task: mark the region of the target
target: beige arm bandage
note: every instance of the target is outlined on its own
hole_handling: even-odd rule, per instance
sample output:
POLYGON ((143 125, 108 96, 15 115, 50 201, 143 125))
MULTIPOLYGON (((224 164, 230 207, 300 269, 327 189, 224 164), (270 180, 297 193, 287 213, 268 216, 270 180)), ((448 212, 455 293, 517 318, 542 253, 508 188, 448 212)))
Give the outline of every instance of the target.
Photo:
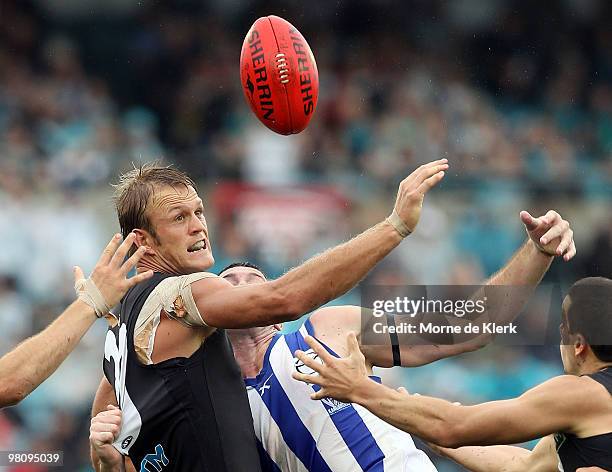
POLYGON ((387 221, 393 226, 402 238, 404 238, 411 234, 411 230, 407 226, 394 209, 391 215, 387 217, 387 221))
POLYGON ((152 364, 152 355, 156 330, 161 320, 161 315, 163 311, 171 318, 189 327, 204 327, 208 326, 203 319, 196 305, 191 289, 191 284, 205 278, 218 277, 214 274, 205 272, 166 278, 158 284, 148 297, 138 317, 135 328, 134 337, 135 348, 140 361, 145 364, 152 364))
POLYGON ((104 297, 94 282, 91 278, 81 278, 75 282, 74 286, 77 297, 92 308, 94 309, 95 313, 98 318, 104 317, 109 314, 111 307, 109 307, 104 297))

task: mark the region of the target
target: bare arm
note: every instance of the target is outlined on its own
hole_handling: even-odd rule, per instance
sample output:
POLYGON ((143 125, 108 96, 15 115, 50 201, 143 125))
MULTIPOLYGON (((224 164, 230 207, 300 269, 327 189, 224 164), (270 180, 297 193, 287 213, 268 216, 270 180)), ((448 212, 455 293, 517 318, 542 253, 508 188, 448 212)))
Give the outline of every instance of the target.
POLYGON ((113 443, 116 439, 120 431, 122 418, 121 411, 118 407, 109 404, 105 409, 92 418, 90 429, 90 447, 95 454, 96 460, 94 464, 94 470, 97 472, 125 472, 125 466, 124 459, 121 453, 114 448, 113 443))
POLYGON ((351 333, 347 341, 349 356, 345 358, 335 358, 310 336, 305 338, 324 364, 317 362, 300 351, 296 351, 296 356, 319 375, 305 375, 294 371, 293 378, 323 387, 311 398, 333 397, 339 400, 361 404, 379 417, 398 428, 444 447, 459 447, 465 445, 513 444, 538 438, 557 432, 577 433, 578 423, 601 413, 597 403, 599 389, 592 391, 590 380, 568 375, 556 377, 532 389, 515 399, 490 402, 472 406, 460 406, 441 399, 423 396, 411 395, 394 390, 372 381, 368 378, 364 357, 359 348, 355 335, 351 333))
MULTIPOLYGON (((526 212, 521 212, 521 218, 527 231, 529 238, 504 267, 486 282, 484 286, 522 286, 526 289, 514 290, 510 289, 509 296, 504 296, 503 288, 499 288, 496 298, 503 298, 503 309, 492 308, 496 315, 502 315, 504 322, 512 321, 521 311, 532 292, 528 287, 534 287, 539 283, 549 267, 555 255, 563 255, 565 260, 571 259, 575 253, 571 229, 566 221, 562 219, 558 213, 551 211, 545 215, 535 219, 526 212), (541 239, 545 235, 552 238, 542 247, 541 239)), ((339 353, 346 353, 346 334, 350 331, 361 333, 363 326, 368 324, 371 332, 371 322, 376 321, 387 324, 386 318, 374 320, 366 309, 354 306, 342 307, 328 307, 317 310, 310 318, 319 338, 339 353)), ((462 341, 446 344, 436 343, 418 339, 417 334, 401 333, 397 337, 400 348, 401 366, 410 367, 423 365, 439 359, 475 350, 483 347, 493 339, 492 334, 484 334, 462 341)), ((367 343, 362 343, 362 337, 358 336, 360 347, 370 365, 384 367, 393 367, 393 360, 390 336, 386 333, 367 343)), ((466 320, 450 316, 449 322, 456 324, 465 324, 466 320)), ((440 314, 433 314, 434 322, 439 324, 440 314)), ((492 316, 490 312, 485 314, 489 321, 492 316)))
MULTIPOLYGON (((108 405, 112 405, 117 406, 117 400, 112 386, 104 376, 103 376, 96 392, 92 406, 91 415, 92 420, 100 413, 107 409, 108 405)), ((90 454, 92 466, 96 472, 100 472, 100 461, 95 449, 90 442, 90 454)))
MULTIPOLYGON (((200 313, 207 324, 214 327, 235 328, 254 326, 262 326, 284 321, 292 320, 345 293, 364 277, 369 270, 401 242, 402 237, 394 226, 385 220, 349 241, 314 257, 276 280, 260 284, 237 287, 220 278, 207 278, 192 284, 192 292, 200 313)), ((425 193, 442 179, 447 168, 446 160, 439 160, 422 166, 406 178, 400 185, 394 210, 405 227, 413 231, 418 221, 425 193)))
MULTIPOLYGON (((103 377, 96 393, 92 407, 91 416, 92 419, 105 410, 111 405, 117 406, 116 397, 112 386, 105 377, 103 377)), ((90 442, 90 454, 92 466, 96 472, 102 472, 100 459, 93 445, 90 442)), ((123 459, 125 472, 137 472, 129 456, 124 456, 123 459)))
POLYGON ((0 359, 0 379, 2 379, 0 390, 0 407, 10 406, 19 403, 53 373, 72 351, 93 323, 97 319, 93 309, 83 302, 78 300, 70 305, 50 326, 40 333, 28 339, 12 351, 0 359))
POLYGON ((451 459, 472 472, 558 472, 558 464, 559 460, 556 451, 553 436, 549 435, 539 441, 535 448, 531 451, 522 447, 510 446, 467 446, 456 449, 432 447, 436 452, 451 459))
MULTIPOLYGON (((49 326, 40 333, 28 339, 0 359, 0 408, 19 403, 53 373, 73 350, 97 318, 92 307, 80 300, 76 300, 49 326)), ((135 265, 144 252, 139 250, 123 264, 123 260, 133 241, 133 236, 129 236, 120 246, 120 238, 113 238, 103 253, 91 276, 109 306, 116 304, 130 287, 150 276, 152 273, 145 273, 130 279, 126 278, 128 273, 135 265)), ((77 267, 75 271, 75 281, 83 277, 81 269, 77 267)))

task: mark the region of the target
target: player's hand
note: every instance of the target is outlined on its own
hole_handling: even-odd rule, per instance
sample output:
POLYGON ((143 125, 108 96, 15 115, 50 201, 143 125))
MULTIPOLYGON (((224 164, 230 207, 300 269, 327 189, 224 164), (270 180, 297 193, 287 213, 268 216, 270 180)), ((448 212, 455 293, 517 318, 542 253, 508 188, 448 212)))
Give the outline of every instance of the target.
POLYGON ((580 468, 575 471, 577 472, 607 472, 603 469, 598 467, 583 467, 585 468, 580 468))
POLYGON ((526 229, 528 236, 538 248, 541 251, 551 256, 563 256, 564 261, 568 261, 574 257, 576 253, 576 249, 573 237, 573 232, 568 221, 564 220, 555 210, 549 210, 545 215, 535 218, 526 211, 520 212, 520 217, 526 229))
POLYGON ((448 169, 448 159, 440 159, 420 166, 400 183, 394 209, 396 213, 406 226, 409 231, 413 232, 417 225, 419 220, 425 194, 442 180, 444 176, 444 171, 448 169))
POLYGON ((307 343, 319 357, 323 364, 312 358, 302 351, 298 350, 295 354, 298 359, 316 372, 312 374, 304 374, 297 372, 292 373, 293 378, 307 383, 319 385, 321 389, 310 396, 314 400, 331 397, 344 402, 351 402, 353 394, 362 382, 371 382, 367 374, 365 358, 360 349, 355 334, 351 332, 347 338, 348 356, 344 358, 337 358, 331 355, 320 343, 310 336, 304 337, 307 343))
POLYGON ((120 409, 113 405, 108 405, 106 410, 101 412, 91 420, 90 433, 90 443, 98 458, 105 466, 110 467, 119 466, 122 461, 122 454, 112 446, 120 431, 122 418, 120 409))
MULTIPOLYGON (((112 307, 119 303, 121 299, 129 289, 140 282, 149 278, 154 274, 151 270, 147 271, 130 278, 128 278, 128 274, 136 265, 146 251, 146 247, 142 246, 136 250, 132 256, 125 260, 125 258, 134 242, 135 236, 132 232, 121 243, 121 235, 116 233, 102 253, 90 277, 93 281, 104 298, 108 306, 112 307)), ((77 266, 74 270, 75 286, 85 277, 81 268, 77 266)))

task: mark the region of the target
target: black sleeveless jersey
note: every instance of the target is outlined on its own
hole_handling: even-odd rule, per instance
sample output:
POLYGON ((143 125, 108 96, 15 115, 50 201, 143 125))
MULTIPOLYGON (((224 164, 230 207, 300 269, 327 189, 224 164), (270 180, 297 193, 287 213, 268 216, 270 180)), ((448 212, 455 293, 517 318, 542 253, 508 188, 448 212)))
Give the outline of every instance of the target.
POLYGON ((149 294, 168 275, 156 273, 152 278, 133 287, 122 300, 119 324, 108 331, 105 344, 104 374, 114 388, 123 417, 122 430, 114 445, 122 454, 129 455, 137 470, 161 472, 259 472, 260 468, 255 435, 247 396, 242 377, 225 332, 218 328, 190 358, 175 358, 153 365, 143 365, 137 359, 134 347, 134 331, 138 316, 149 294))
MULTIPOLYGON (((555 439, 557 450, 560 460, 564 472, 573 472, 580 467, 597 466, 606 470, 612 471, 612 425, 610 425, 611 432, 594 436, 583 438, 579 438, 570 434, 560 433, 555 435, 555 439)), ((600 383, 612 394, 612 368, 608 368, 588 376, 600 383)))

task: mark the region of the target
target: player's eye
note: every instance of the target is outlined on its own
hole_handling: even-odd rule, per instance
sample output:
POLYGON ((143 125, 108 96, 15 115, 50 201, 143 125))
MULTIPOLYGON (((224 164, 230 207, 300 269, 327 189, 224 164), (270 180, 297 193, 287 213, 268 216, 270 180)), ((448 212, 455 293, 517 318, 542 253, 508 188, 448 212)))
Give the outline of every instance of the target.
POLYGON ((184 215, 180 214, 175 217, 175 221, 180 222, 184 220, 184 215))

